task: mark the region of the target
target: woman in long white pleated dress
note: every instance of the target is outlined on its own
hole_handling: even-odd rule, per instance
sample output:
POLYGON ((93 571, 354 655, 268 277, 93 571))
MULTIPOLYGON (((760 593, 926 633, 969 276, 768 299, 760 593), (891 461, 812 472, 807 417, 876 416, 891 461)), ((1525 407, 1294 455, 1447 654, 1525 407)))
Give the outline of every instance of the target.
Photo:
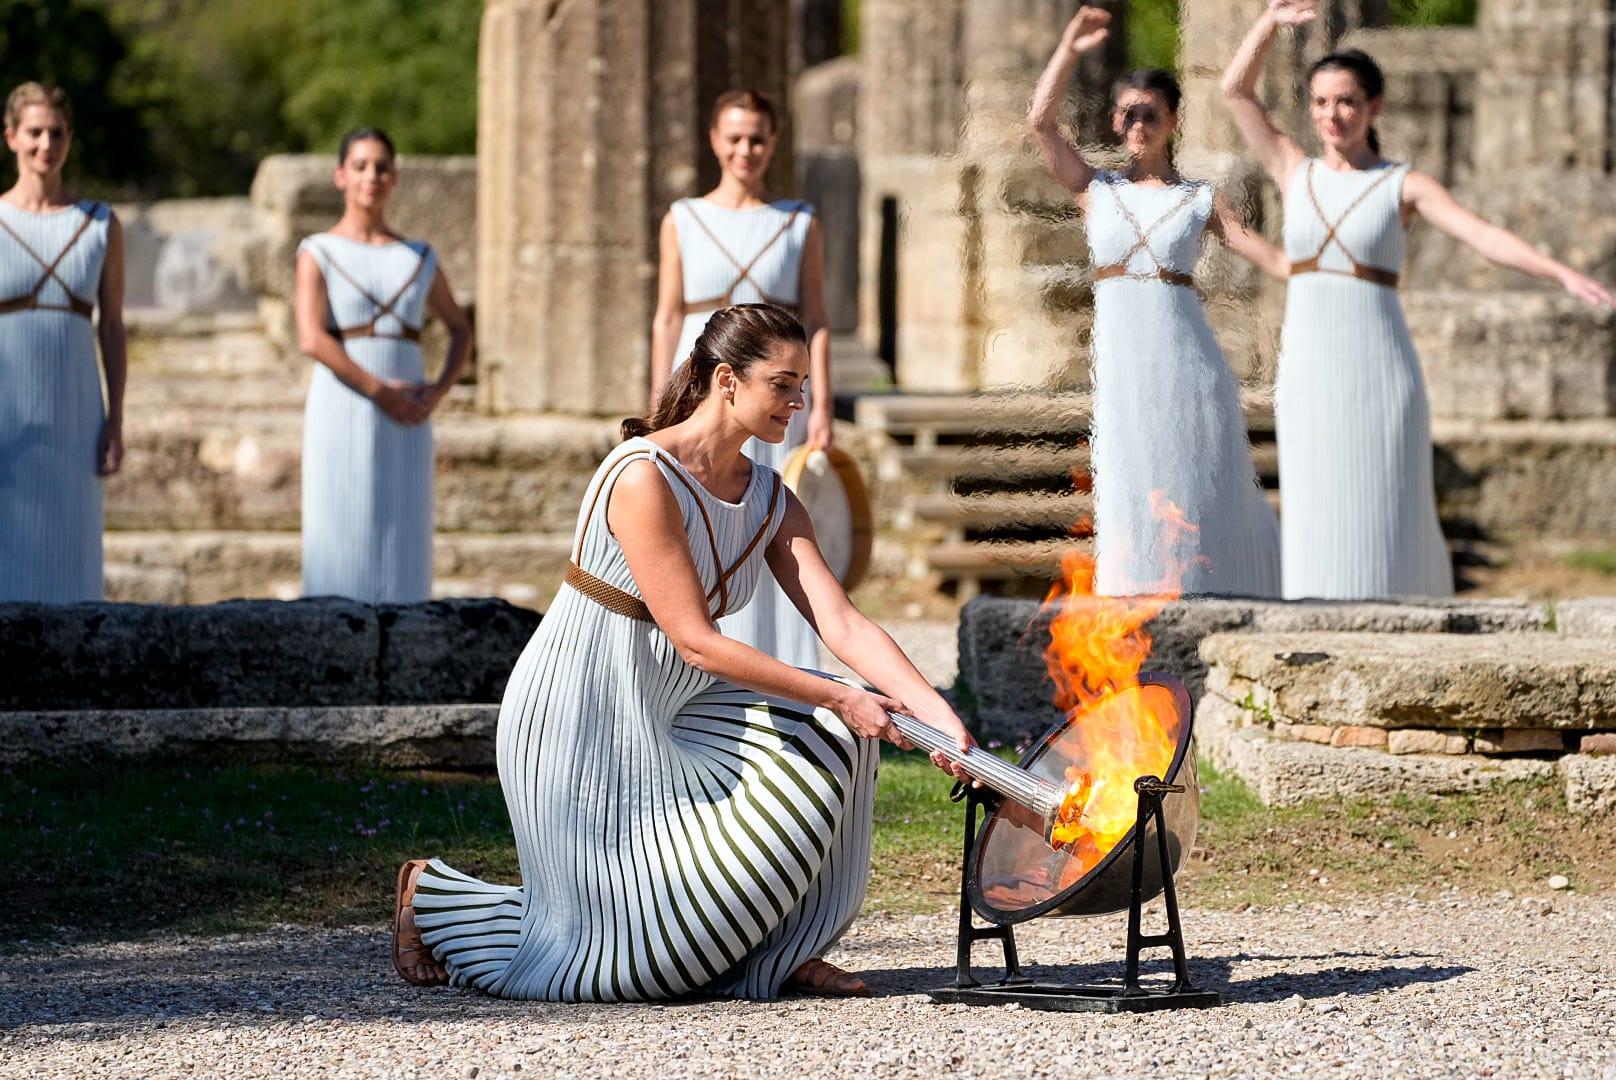
POLYGON ((459 377, 472 350, 471 330, 429 245, 400 238, 385 224, 385 206, 398 180, 393 145, 382 131, 360 128, 343 139, 334 181, 345 197, 345 214, 331 230, 307 238, 299 245, 296 272, 296 318, 301 349, 316 361, 306 402, 302 468, 303 591, 306 596, 334 595, 370 603, 411 603, 431 596, 433 541, 433 443, 428 418, 459 377), (426 382, 420 338, 427 310, 441 317, 449 330, 448 357, 437 380, 426 382))
POLYGON ((1095 170, 1055 126, 1059 103, 1080 56, 1106 39, 1110 15, 1097 7, 1082 7, 1072 19, 1036 90, 1028 124, 1051 172, 1070 192, 1084 213, 1095 282, 1093 354, 1094 411, 1091 434, 1097 593, 1123 596, 1178 588, 1189 594, 1277 596, 1280 580, 1278 525, 1256 478, 1238 390, 1194 288, 1193 273, 1206 230, 1269 273, 1282 276, 1280 252, 1244 227, 1208 184, 1179 175, 1170 156, 1181 89, 1164 70, 1137 71, 1117 82, 1112 123, 1130 160, 1125 172, 1095 170))
POLYGON ((63 189, 62 170, 72 141, 71 106, 62 90, 27 82, 10 93, 5 110, 6 140, 16 159, 18 182, 0 197, 0 601, 67 603, 103 600, 103 478, 119 470, 123 453, 122 427, 126 366, 126 338, 123 323, 123 242, 119 220, 105 203, 71 199, 63 189), (105 403, 97 355, 98 344, 105 377, 105 403))
MULTIPOLYGON (((862 981, 821 959, 860 910, 868 873, 877 738, 901 743, 886 710, 904 709, 968 747, 971 741, 957 717, 887 635, 854 608, 819 552, 804 510, 776 472, 741 453, 749 437, 778 443, 803 405, 809 358, 803 329, 789 315, 764 304, 717 311, 646 420, 625 423, 626 440, 601 464, 584 497, 565 583, 513 670, 500 712, 496 757, 520 859, 521 885, 484 883, 437 860, 412 860, 400 868, 394 961, 409 982, 466 985, 506 998, 577 1001, 663 1000, 694 992, 766 1000, 788 987, 842 995, 867 993, 862 981), (722 614, 746 603, 766 564, 844 662, 890 697, 789 665, 719 631, 722 614)), ((959 776, 939 753, 933 761, 959 776)))
MULTIPOLYGON (((770 198, 764 184, 778 137, 777 116, 768 97, 755 91, 730 91, 719 97, 713 111, 709 142, 722 170, 719 185, 702 197, 682 199, 671 207, 661 225, 658 304, 652 328, 652 401, 675 369, 685 362, 712 312, 735 303, 768 302, 797 315, 808 330, 811 372, 807 393, 809 408, 794 417, 784 440, 774 443, 753 438, 744 449, 750 458, 779 471, 792 451, 806 443, 823 449, 832 443, 833 398, 830 379, 829 330, 824 306, 822 234, 812 206, 800 200, 770 198)), ((818 666, 818 638, 766 572, 750 604, 725 618, 724 631, 785 662, 804 667, 818 666)))
POLYGON ((1435 509, 1429 410, 1421 370, 1396 291, 1409 227, 1417 215, 1497 264, 1558 283, 1573 295, 1598 305, 1612 305, 1610 290, 1461 207, 1435 178, 1382 158, 1373 125, 1383 106, 1384 77, 1371 58, 1357 49, 1333 53, 1314 63, 1308 78, 1310 117, 1325 152, 1312 159, 1273 125, 1254 90, 1268 49, 1283 27, 1301 25, 1316 17, 1316 0, 1270 0, 1224 76, 1224 93, 1241 132, 1284 194, 1284 236, 1291 269, 1275 398, 1282 496, 1283 593, 1288 598, 1354 599, 1409 594, 1441 596, 1453 593, 1452 571, 1435 509))

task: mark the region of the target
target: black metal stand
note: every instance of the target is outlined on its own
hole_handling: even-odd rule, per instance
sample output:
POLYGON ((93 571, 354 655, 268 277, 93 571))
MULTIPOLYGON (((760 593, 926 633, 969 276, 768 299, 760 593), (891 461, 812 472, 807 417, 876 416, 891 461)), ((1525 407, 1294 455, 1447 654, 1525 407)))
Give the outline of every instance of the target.
POLYGON ((962 863, 956 983, 927 992, 934 1002, 992 1005, 1018 1003, 1028 1008, 1059 1011, 1140 1012, 1182 1008, 1203 1008, 1222 1004, 1219 992, 1196 989, 1190 981, 1161 796, 1184 788, 1168 784, 1153 776, 1138 777, 1134 786, 1139 798, 1133 846, 1126 960, 1122 984, 1081 985, 1035 982, 1021 973, 1012 925, 977 928, 967 889, 968 874, 975 848, 978 807, 991 809, 999 797, 957 784, 952 799, 966 801, 964 850, 962 863), (1162 874, 1167 930, 1159 934, 1142 933, 1143 879, 1147 825, 1155 821, 1156 843, 1162 874), (1145 987, 1139 981, 1139 955, 1144 948, 1170 948, 1176 979, 1164 989, 1145 987), (972 951, 976 941, 999 939, 1005 955, 1005 978, 983 986, 972 973, 972 951))

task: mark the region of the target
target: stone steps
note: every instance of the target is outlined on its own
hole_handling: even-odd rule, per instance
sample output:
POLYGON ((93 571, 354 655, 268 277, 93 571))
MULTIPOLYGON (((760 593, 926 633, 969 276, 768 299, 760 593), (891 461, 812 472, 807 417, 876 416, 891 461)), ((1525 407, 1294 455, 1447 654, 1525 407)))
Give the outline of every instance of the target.
MULTIPOLYGON (((172 531, 108 531, 104 540, 107 596, 113 601, 177 604, 201 604, 240 597, 296 598, 301 595, 301 536, 295 531, 176 530, 172 531)), ((434 538, 434 596, 496 596, 527 607, 544 607, 558 586, 570 553, 572 533, 460 533, 439 531, 434 538)))

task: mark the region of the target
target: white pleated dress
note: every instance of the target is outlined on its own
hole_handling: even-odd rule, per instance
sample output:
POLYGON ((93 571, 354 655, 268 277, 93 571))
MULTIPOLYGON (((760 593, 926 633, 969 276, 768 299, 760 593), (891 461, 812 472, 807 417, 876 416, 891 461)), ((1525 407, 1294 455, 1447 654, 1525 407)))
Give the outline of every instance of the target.
MULTIPOLYGON (((506 998, 581 1001, 663 1000, 696 991, 746 998, 771 998, 804 960, 821 955, 848 927, 862 904, 868 871, 877 744, 857 737, 832 713, 734 687, 687 665, 656 624, 608 608, 578 590, 569 577, 512 672, 500 713, 495 752, 519 855, 521 886, 486 884, 434 860, 420 876, 413 909, 426 943, 457 984, 506 998)), ((710 493, 655 443, 633 438, 609 454, 586 491, 575 539, 574 562, 589 574, 633 598, 641 597, 605 518, 612 487, 624 469, 637 460, 653 460, 678 502, 691 555, 718 611, 722 575, 729 605, 743 604, 760 578, 763 548, 778 528, 783 503, 777 473, 757 465, 742 501, 728 504, 710 493)))
POLYGON ((1429 408, 1421 370, 1394 284, 1380 283, 1402 267, 1408 234, 1401 221, 1402 184, 1409 167, 1393 163, 1363 171, 1335 171, 1312 159, 1295 169, 1284 198, 1284 240, 1292 263, 1276 388, 1276 416, 1281 475, 1284 597, 1356 599, 1402 595, 1447 596, 1453 592, 1451 567, 1435 508, 1429 408), (1317 259, 1319 271, 1299 273, 1294 264, 1317 259))
MULTIPOLYGON (((715 305, 770 302, 797 314, 802 258, 814 211, 810 204, 796 200, 778 200, 766 206, 731 210, 697 198, 680 200, 671 207, 680 249, 685 302, 688 309, 674 359, 675 369, 687 360, 715 305)), ((796 667, 819 667, 818 638, 766 569, 751 604, 720 622, 720 628, 728 635, 796 667)), ((808 408, 793 417, 783 441, 777 445, 751 438, 742 450, 753 460, 779 471, 792 451, 807 441, 808 408)))
POLYGON ((1237 387, 1190 281, 1213 204, 1213 186, 1191 181, 1158 187, 1135 184, 1114 173, 1100 172, 1090 185, 1087 234, 1096 275, 1093 356, 1094 414, 1091 442, 1097 555, 1096 590, 1106 596, 1160 591, 1176 575, 1184 593, 1272 597, 1280 586, 1278 523, 1257 482, 1237 387), (1177 507, 1193 530, 1169 543, 1151 500, 1156 492, 1177 507))
MULTIPOLYGON (((303 592, 307 596, 340 596, 367 603, 411 603, 430 599, 432 585, 434 453, 430 423, 406 427, 395 422, 367 399, 346 386, 324 365, 315 363, 306 404, 302 467, 303 592)), ((351 336, 341 341, 349 357, 363 369, 383 379, 420 383, 425 377, 420 343, 408 336, 423 326, 426 303, 436 272, 436 254, 427 244, 410 241, 377 246, 326 233, 306 238, 298 250, 312 253, 324 277, 331 331, 374 325, 376 336, 351 336)))
POLYGON ((105 418, 96 336, 89 312, 97 299, 105 260, 110 208, 89 200, 57 212, 31 213, 0 199, 0 302, 35 297, 35 307, 0 314, 0 601, 71 603, 103 600, 103 483, 98 474, 97 449, 105 418))

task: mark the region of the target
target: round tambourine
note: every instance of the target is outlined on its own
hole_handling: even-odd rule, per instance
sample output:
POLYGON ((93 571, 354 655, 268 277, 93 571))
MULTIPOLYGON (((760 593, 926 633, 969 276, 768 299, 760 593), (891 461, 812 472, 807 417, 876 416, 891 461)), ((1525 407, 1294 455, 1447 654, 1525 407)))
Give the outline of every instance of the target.
POLYGON ((862 581, 869 567, 873 541, 872 510, 863 477, 854 459, 841 449, 816 450, 804 444, 788 456, 781 471, 782 479, 803 504, 813 524, 820 548, 828 564, 849 592, 862 581))

